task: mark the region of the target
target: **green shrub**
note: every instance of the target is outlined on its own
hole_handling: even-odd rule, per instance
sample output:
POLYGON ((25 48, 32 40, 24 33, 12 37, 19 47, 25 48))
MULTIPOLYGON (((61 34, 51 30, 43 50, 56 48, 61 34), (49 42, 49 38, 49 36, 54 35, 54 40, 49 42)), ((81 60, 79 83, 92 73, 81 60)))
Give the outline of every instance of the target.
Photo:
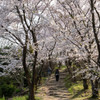
POLYGON ((0 87, 0 97, 2 97, 2 91, 0 87))
POLYGON ((1 88, 1 94, 2 98, 3 96, 7 97, 11 97, 13 94, 15 90, 15 87, 12 85, 3 84, 0 88, 1 88))
MULTIPOLYGON (((25 96, 21 96, 13 97, 13 99, 11 100, 28 100, 28 96, 26 94, 25 96)), ((43 100, 39 97, 35 97, 35 100, 43 100)))
POLYGON ((22 89, 17 88, 16 87, 15 92, 16 94, 22 91, 20 90, 22 89))
POLYGON ((16 96, 18 97, 13 97, 13 100, 27 100, 28 96, 16 96))
POLYGON ((2 99, 1 97, 0 100, 5 100, 5 99, 4 95, 2 99))
POLYGON ((1 86, 1 85, 6 84, 11 84, 12 83, 12 79, 7 76, 7 77, 2 76, 1 78, 0 76, 0 88, 1 86))

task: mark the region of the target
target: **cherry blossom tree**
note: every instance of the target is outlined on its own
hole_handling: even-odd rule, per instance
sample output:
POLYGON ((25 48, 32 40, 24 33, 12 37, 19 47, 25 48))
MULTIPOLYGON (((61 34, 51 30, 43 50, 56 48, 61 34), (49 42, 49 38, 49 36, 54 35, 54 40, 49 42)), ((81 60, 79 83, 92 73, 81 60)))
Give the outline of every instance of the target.
POLYGON ((84 89, 88 89, 87 80, 88 79, 92 80, 91 81, 93 96, 97 96, 98 94, 98 83, 100 72, 99 74, 100 67, 99 69, 100 53, 99 37, 100 19, 99 10, 97 6, 99 5, 98 1, 88 0, 82 0, 84 1, 78 0, 42 0, 44 1, 38 0, 8 0, 10 1, 4 0, 6 1, 0 1, 1 2, 0 7, 0 14, 2 14, 2 16, 0 16, 0 36, 12 42, 17 46, 21 48, 22 52, 22 62, 21 60, 23 67, 25 73, 29 88, 29 100, 35 100, 34 95, 34 89, 36 78, 36 67, 38 63, 46 59, 50 60, 49 61, 50 67, 51 65, 50 61, 53 59, 58 62, 62 62, 67 60, 65 59, 74 58, 72 62, 68 68, 69 72, 72 76, 82 75, 84 89), (74 67, 74 63, 77 63, 78 61, 78 66, 74 67), (73 72, 70 72, 72 68, 73 72), (28 66, 31 65, 31 67, 28 66))
MULTIPOLYGON (((2 37, 9 40, 10 41, 16 44, 22 48, 22 62, 23 68, 25 73, 29 88, 29 100, 35 100, 34 93, 36 72, 36 68, 38 56, 38 53, 40 53, 40 49, 44 44, 43 42, 39 43, 39 41, 41 41, 40 34, 39 36, 39 31, 40 31, 41 34, 41 30, 39 30, 39 27, 41 29, 41 27, 44 28, 50 25, 49 24, 48 20, 45 18, 46 10, 47 6, 46 2, 44 6, 44 2, 39 1, 35 1, 31 0, 30 2, 27 0, 24 1, 9 1, 11 2, 6 1, 1 3, 6 3, 4 4, 7 5, 8 5, 9 2, 9 6, 5 6, 3 5, 4 8, 7 9, 7 13, 5 10, 6 15, 5 15, 4 21, 6 20, 5 18, 7 18, 8 21, 9 19, 9 22, 2 22, 1 25, 1 29, 4 31, 1 31, 5 34, 1 34, 2 37), (29 59, 31 59, 32 63, 32 65, 31 70, 29 66, 28 68, 29 59), (11 5, 13 6, 10 7, 10 5, 11 5), (34 6, 33 4, 34 2, 34 6), (45 11, 45 14, 44 13, 45 11)), ((2 17, 1 19, 3 20, 2 17)))
MULTIPOLYGON (((96 34, 93 35, 92 28, 92 26, 95 27, 94 31, 95 33, 96 26, 94 25, 92 25, 95 19, 93 17, 94 15, 92 15, 92 21, 90 18, 91 18, 90 7, 89 2, 84 0, 83 2, 76 0, 78 1, 62 1, 58 0, 59 5, 58 3, 56 7, 56 8, 49 8, 52 17, 55 24, 58 28, 60 30, 59 33, 62 33, 60 34, 60 38, 63 42, 64 43, 64 39, 65 41, 69 40, 71 44, 70 44, 67 42, 72 48, 68 49, 66 48, 68 51, 73 50, 74 47, 75 48, 77 49, 74 49, 75 53, 72 54, 72 58, 74 56, 78 57, 78 61, 80 59, 84 61, 85 60, 87 60, 87 62, 85 62, 85 66, 84 64, 83 68, 81 63, 81 68, 82 70, 78 72, 82 74, 83 74, 83 82, 87 83, 86 82, 86 77, 87 77, 92 80, 97 80, 99 77, 99 73, 98 75, 94 74, 95 73, 98 73, 99 69, 97 70, 95 66, 97 66, 97 61, 96 61, 98 49, 99 45, 96 46, 96 44, 100 44, 98 42, 98 36, 94 35, 96 34), (96 40, 97 41, 95 44, 94 40, 96 40), (62 34, 63 35, 63 38, 61 38, 62 34), (57 8, 58 6, 60 8, 57 8), (54 13, 55 11, 55 15, 54 13), (91 72, 95 72, 93 73, 91 72), (97 76, 98 78, 96 78, 97 76), (81 6, 82 5, 84 6, 81 6)), ((96 11, 96 7, 98 6, 93 7, 95 8, 95 16, 98 16, 98 20, 99 18, 99 14, 97 9, 96 11)), ((99 31, 98 25, 99 22, 96 18, 97 26, 98 33, 99 31)), ((64 44, 62 44, 64 46, 64 50, 62 47, 61 50, 61 51, 65 50, 65 48, 64 44)), ((95 82, 97 83, 93 83, 97 85, 98 81, 95 82)), ((99 3, 95 2, 95 5, 98 4, 99 3)), ((96 87, 93 85, 92 83, 92 87, 96 87)), ((85 85, 86 87, 87 89, 87 85, 85 85)), ((64 54, 63 57, 64 59, 64 54)), ((96 89, 97 91, 97 86, 96 89)), ((94 91, 93 89, 92 91, 94 91)), ((71 57, 71 54, 70 55, 71 57)))

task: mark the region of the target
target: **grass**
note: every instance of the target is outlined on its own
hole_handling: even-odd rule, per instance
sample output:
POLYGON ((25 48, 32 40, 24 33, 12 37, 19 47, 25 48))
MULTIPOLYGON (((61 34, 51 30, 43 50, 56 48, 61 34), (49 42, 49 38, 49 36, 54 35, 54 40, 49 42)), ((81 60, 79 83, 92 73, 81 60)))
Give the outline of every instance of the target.
MULTIPOLYGON (((100 96, 99 97, 98 99, 93 99, 93 98, 91 98, 91 94, 92 94, 91 87, 89 83, 89 89, 86 90, 83 90, 83 84, 82 81, 77 81, 76 83, 72 82, 69 75, 68 74, 65 80, 66 84, 65 84, 68 90, 71 93, 72 96, 71 96, 71 100, 100 100, 100 96)), ((99 95, 100 95, 100 94, 99 95)))
POLYGON ((1 98, 0 99, 1 100, 5 100, 5 97, 1 98))
POLYGON ((47 77, 42 77, 42 85, 47 79, 47 77))
POLYGON ((65 67, 64 65, 60 67, 61 70, 65 70, 66 69, 66 65, 65 67))
POLYGON ((13 97, 13 100, 27 100, 28 96, 16 96, 18 97, 13 97))
MULTIPOLYGON (((28 96, 26 94, 25 96, 21 96, 13 97, 13 99, 11 100, 27 100, 28 96)), ((36 100, 41 100, 41 98, 39 97, 35 97, 36 100)), ((0 100, 5 100, 4 96, 3 98, 0 98, 0 100)))

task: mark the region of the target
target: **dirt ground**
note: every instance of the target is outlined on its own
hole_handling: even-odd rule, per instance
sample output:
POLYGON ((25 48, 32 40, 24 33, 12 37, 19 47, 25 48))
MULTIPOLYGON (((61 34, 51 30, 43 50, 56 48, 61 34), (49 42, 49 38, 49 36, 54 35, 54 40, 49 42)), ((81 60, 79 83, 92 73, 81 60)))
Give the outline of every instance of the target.
POLYGON ((66 76, 66 72, 64 71, 60 71, 60 78, 58 82, 56 82, 54 74, 53 74, 47 79, 45 84, 39 89, 39 93, 37 93, 37 97, 41 97, 42 99, 43 100, 70 100, 69 97, 70 99, 70 94, 67 90, 64 83, 65 83, 64 80, 66 76))

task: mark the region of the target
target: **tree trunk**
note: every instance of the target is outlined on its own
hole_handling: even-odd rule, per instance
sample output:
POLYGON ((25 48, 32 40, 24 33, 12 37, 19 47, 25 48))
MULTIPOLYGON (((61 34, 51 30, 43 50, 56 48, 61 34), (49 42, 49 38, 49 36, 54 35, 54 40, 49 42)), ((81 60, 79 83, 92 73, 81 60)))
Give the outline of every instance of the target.
POLYGON ((69 74, 72 76, 71 68, 71 64, 69 64, 66 60, 65 62, 66 66, 69 74))
MULTIPOLYGON (((95 19, 94 8, 95 8, 94 4, 95 0, 90 0, 91 11, 92 19, 92 26, 95 39, 96 45, 97 45, 98 55, 98 62, 97 60, 99 67, 100 65, 100 46, 99 42, 100 42, 98 38, 98 35, 96 29, 95 19)), ((95 80, 95 84, 91 84, 93 85, 94 85, 92 92, 93 90, 92 97, 98 97, 98 80, 95 80)))
POLYGON ((98 97, 98 80, 96 78, 95 83, 95 89, 96 97, 98 97))
MULTIPOLYGON (((36 50, 34 54, 34 58, 32 72, 32 82, 31 89, 33 90, 30 91, 31 95, 31 99, 29 100, 35 100, 35 85, 36 71, 36 65, 37 61, 38 51, 36 50)), ((31 34, 32 34, 33 42, 36 48, 37 49, 38 49, 37 38, 36 39, 35 29, 31 29, 33 30, 30 30, 31 34)))
POLYGON ((87 79, 83 79, 83 84, 84 90, 88 89, 87 79))
POLYGON ((36 65, 34 65, 35 64, 37 63, 36 62, 33 64, 33 73, 31 74, 33 74, 32 77, 32 82, 30 86, 29 95, 29 100, 35 100, 35 67, 36 65))
POLYGON ((26 57, 27 49, 25 45, 23 48, 23 66, 25 73, 25 74, 29 88, 29 100, 35 100, 34 97, 33 85, 31 83, 31 78, 30 80, 31 77, 28 70, 26 63, 26 57))
POLYGON ((88 86, 87 79, 84 78, 86 73, 83 73, 82 78, 83 76, 83 84, 84 90, 88 89, 88 86))
POLYGON ((33 70, 32 81, 30 94, 31 98, 30 100, 35 100, 35 71, 36 61, 34 66, 33 64, 33 70))
POLYGON ((96 79, 94 83, 92 79, 91 81, 92 91, 92 98, 97 98, 98 96, 98 79, 97 81, 96 79))
POLYGON ((65 65, 67 66, 67 69, 70 75, 72 76, 72 73, 69 67, 70 66, 65 65))
POLYGON ((95 88, 93 80, 91 80, 91 84, 92 90, 92 97, 95 97, 95 90, 94 92, 95 88))
POLYGON ((28 83, 29 89, 29 100, 35 100, 34 93, 35 78, 35 70, 36 66, 37 58, 38 51, 36 49, 34 57, 34 59, 32 71, 32 77, 27 66, 26 61, 27 48, 28 38, 29 40, 28 36, 28 32, 29 30, 31 32, 33 40, 33 42, 36 48, 37 49, 38 46, 36 36, 34 27, 31 31, 30 26, 28 26, 26 19, 27 19, 25 15, 27 15, 25 13, 25 9, 21 10, 23 11, 23 13, 22 15, 17 5, 16 8, 16 9, 22 24, 25 34, 25 42, 24 46, 22 42, 21 42, 23 46, 23 58, 22 63, 23 61, 23 66, 25 73, 26 78, 28 83), (27 30, 28 27, 28 31, 27 30))
MULTIPOLYGON (((71 75, 75 77, 73 77, 73 82, 77 82, 76 81, 75 73, 74 73, 71 75)), ((73 73, 75 71, 75 67, 73 67, 72 71, 73 69, 73 73)))
POLYGON ((35 100, 34 87, 31 83, 29 90, 29 96, 28 100, 35 100))

